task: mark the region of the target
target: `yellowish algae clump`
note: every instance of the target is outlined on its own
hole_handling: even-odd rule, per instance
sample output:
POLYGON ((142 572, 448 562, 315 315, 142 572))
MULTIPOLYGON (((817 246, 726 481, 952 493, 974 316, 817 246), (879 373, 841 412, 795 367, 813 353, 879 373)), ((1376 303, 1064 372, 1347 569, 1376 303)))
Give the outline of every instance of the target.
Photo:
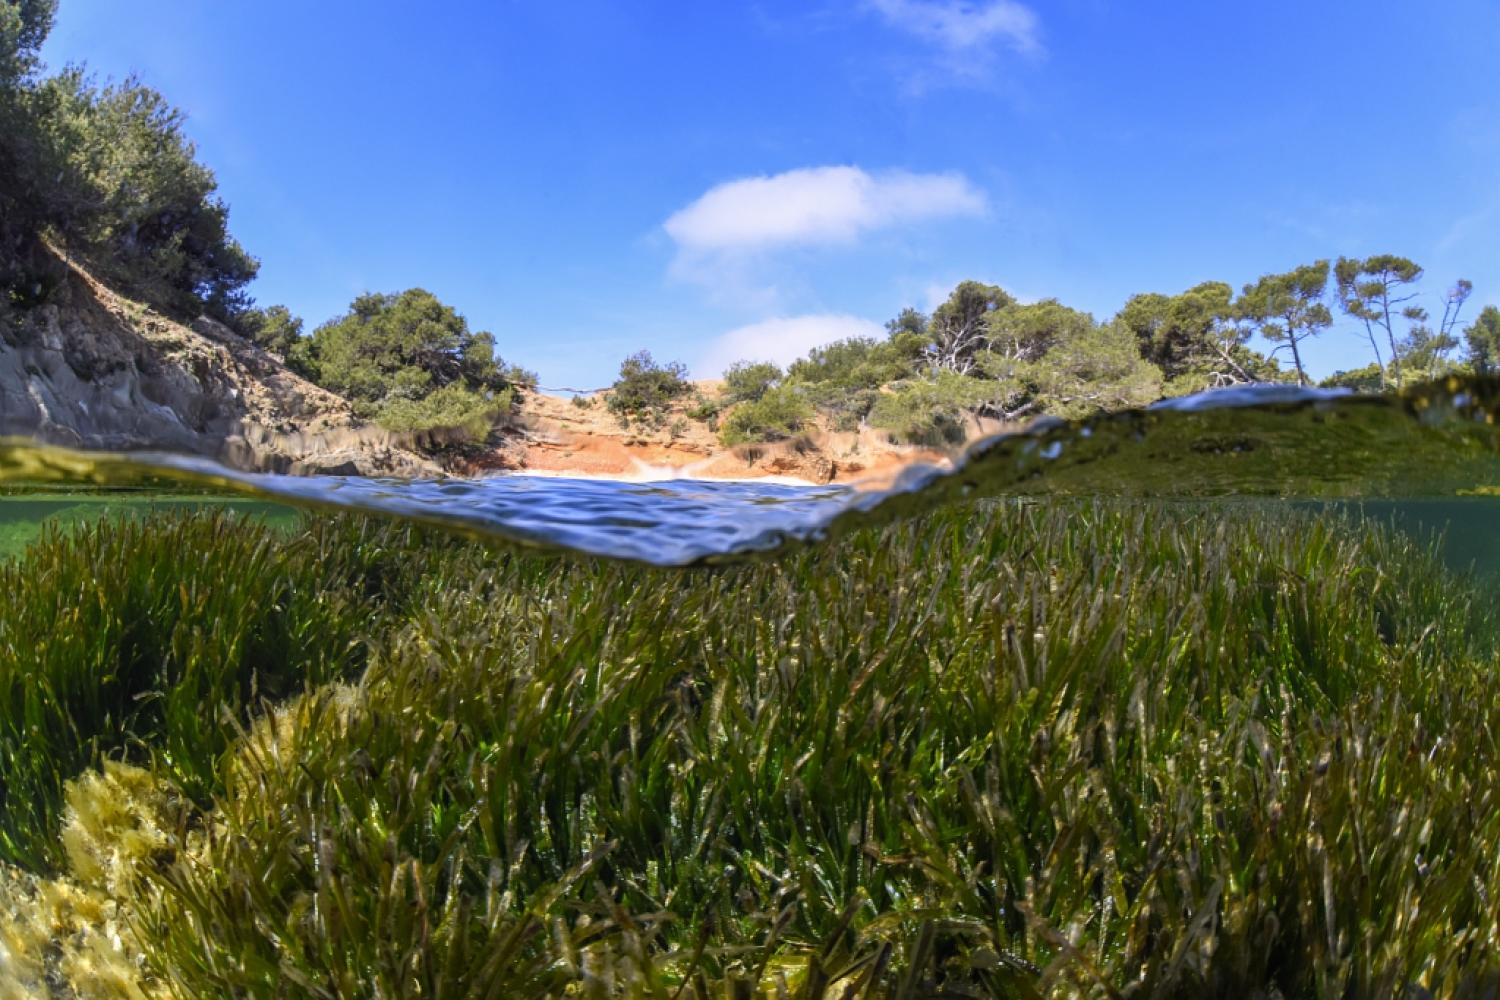
POLYGON ((56 878, 37 877, 0 865, 0 1000, 27 998, 129 998, 139 1000, 167 995, 151 984, 130 925, 129 901, 136 890, 140 866, 160 863, 176 854, 179 806, 145 769, 116 761, 105 761, 100 772, 89 772, 66 784, 66 813, 61 835, 70 871, 56 878))
MULTIPOLYGON (((153 1000, 170 994, 149 975, 131 923, 132 908, 152 905, 155 893, 139 875, 143 867, 171 864, 201 856, 202 836, 187 838, 181 831, 187 806, 144 768, 106 759, 100 771, 87 773, 65 785, 66 808, 60 837, 67 859, 67 872, 55 878, 40 877, 0 863, 0 1000, 120 1000, 153 1000)), ((257 770, 292 766, 301 740, 310 726, 321 731, 345 726, 357 703, 357 687, 335 683, 290 701, 252 723, 228 765, 230 778, 252 781, 257 770)))

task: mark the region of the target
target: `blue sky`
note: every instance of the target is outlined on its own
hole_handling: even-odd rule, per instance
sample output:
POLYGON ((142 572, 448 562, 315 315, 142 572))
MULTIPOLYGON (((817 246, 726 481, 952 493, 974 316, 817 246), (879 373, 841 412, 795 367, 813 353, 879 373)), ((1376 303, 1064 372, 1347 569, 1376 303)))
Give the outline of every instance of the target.
MULTIPOLYGON (((1476 284, 1467 316, 1500 299, 1500 8, 1493 0, 1213 3, 1106 0, 845 0, 745 3, 514 0, 416 5, 385 0, 231 3, 200 0, 65 0, 44 54, 53 67, 81 60, 106 78, 136 72, 189 114, 188 128, 232 208, 232 230, 263 265, 253 292, 264 305, 283 301, 313 325, 340 313, 359 292, 427 287, 496 337, 502 355, 538 371, 545 386, 607 385, 624 355, 643 347, 707 376, 738 356, 788 357, 829 338, 876 329, 907 304, 929 309, 959 279, 995 281, 1025 299, 1053 296, 1105 319, 1136 291, 1176 292, 1210 278, 1238 284, 1321 257, 1400 252, 1426 265, 1425 302, 1440 312, 1441 291, 1461 276, 1476 284)), ((1317 375, 1368 361, 1353 328, 1344 320, 1305 353, 1317 375)))

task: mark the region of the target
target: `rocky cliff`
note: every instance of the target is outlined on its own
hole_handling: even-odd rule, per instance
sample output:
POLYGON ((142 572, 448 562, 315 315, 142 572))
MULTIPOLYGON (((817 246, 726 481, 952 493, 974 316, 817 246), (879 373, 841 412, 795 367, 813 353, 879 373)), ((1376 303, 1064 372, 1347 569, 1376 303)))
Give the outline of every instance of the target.
POLYGON ((0 434, 25 436, 68 447, 117 451, 148 449, 193 453, 250 471, 414 476, 436 474, 437 467, 374 425, 357 419, 346 401, 291 373, 277 358, 206 317, 188 327, 109 291, 76 265, 69 265, 63 282, 49 297, 49 302, 0 324, 0 434))

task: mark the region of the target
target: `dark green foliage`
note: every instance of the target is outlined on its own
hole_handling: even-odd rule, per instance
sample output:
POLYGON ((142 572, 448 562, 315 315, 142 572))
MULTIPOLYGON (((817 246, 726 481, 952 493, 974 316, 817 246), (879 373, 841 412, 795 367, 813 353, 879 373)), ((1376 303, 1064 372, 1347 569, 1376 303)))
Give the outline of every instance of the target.
POLYGON ((988 392, 981 395, 987 414, 1011 420, 1038 413, 1075 416, 1105 408, 1148 403, 1162 396, 1162 374, 1153 364, 1142 359, 1132 336, 1117 323, 1102 327, 1090 316, 1049 299, 1034 304, 1006 306, 987 315, 986 347, 976 357, 976 371, 993 382, 988 392))
POLYGON ((1477 373, 1483 375, 1500 373, 1500 308, 1488 305, 1481 312, 1474 323, 1465 330, 1464 334, 1467 345, 1469 361, 1477 373))
POLYGON ((813 408, 796 387, 783 386, 766 390, 753 400, 736 404, 722 421, 719 432, 721 442, 730 446, 748 443, 769 442, 789 439, 801 433, 813 415, 813 408))
POLYGON ((607 393, 606 406, 624 426, 634 421, 650 427, 661 427, 671 404, 692 392, 692 384, 686 379, 687 368, 676 361, 663 365, 655 363, 649 351, 640 351, 622 361, 618 378, 607 393))
POLYGON ((912 307, 906 307, 894 318, 885 324, 888 338, 895 339, 905 335, 916 338, 925 339, 927 327, 930 321, 926 315, 912 307))
POLYGON ((933 366, 963 374, 971 370, 974 363, 974 355, 986 346, 989 314, 1015 305, 1017 301, 1000 287, 973 281, 964 281, 957 285, 947 300, 933 312, 926 329, 926 352, 933 366))
POLYGON ((1265 338, 1290 347, 1299 383, 1305 385, 1309 383, 1301 358, 1300 345, 1302 341, 1321 332, 1332 324, 1331 314, 1322 301, 1328 283, 1329 261, 1321 260, 1281 274, 1267 274, 1256 282, 1245 286, 1238 308, 1240 315, 1257 327, 1265 338))
POLYGON ((818 348, 789 368, 785 382, 826 415, 835 429, 852 430, 865 420, 909 443, 945 446, 962 442, 976 413, 1011 420, 1042 412, 1077 414, 1111 406, 1142 404, 1160 397, 1162 388, 1159 372, 1136 355, 1133 347, 1083 313, 1050 299, 1022 305, 998 287, 965 281, 929 319, 909 308, 887 325, 890 336, 884 341, 857 338, 818 348))
POLYGON ((0 695, 0 858, 45 867, 57 859, 55 837, 62 783, 107 754, 141 755, 137 740, 155 749, 166 774, 197 798, 215 788, 214 757, 233 736, 233 726, 259 698, 279 698, 345 674, 361 661, 356 641, 367 615, 347 596, 332 588, 355 554, 317 545, 287 546, 275 531, 223 516, 179 516, 140 521, 105 521, 64 533, 49 530, 21 559, 0 564, 0 695))
POLYGON ((1472 292, 1472 282, 1461 279, 1445 293, 1443 315, 1435 330, 1428 325, 1429 315, 1425 309, 1418 306, 1408 306, 1402 310, 1402 315, 1410 323, 1408 332, 1399 345, 1401 367, 1414 379, 1429 381, 1437 379, 1455 369, 1451 355, 1461 344, 1457 328, 1462 309, 1472 292))
POLYGON ((869 338, 851 338, 812 349, 806 358, 793 362, 787 373, 787 382, 798 386, 816 407, 828 415, 835 430, 854 430, 875 404, 880 387, 913 374, 923 351, 923 340, 904 330, 896 330, 891 340, 879 341, 869 338))
POLYGON ((259 266, 228 233, 226 207, 217 197, 214 175, 196 160, 195 149, 182 130, 183 116, 159 94, 134 79, 100 88, 79 68, 70 68, 50 79, 39 79, 36 53, 52 21, 56 3, 43 0, 0 0, 0 178, 0 289, 6 302, 28 306, 42 300, 57 278, 43 242, 48 236, 89 261, 102 277, 172 313, 189 317, 204 313, 230 323, 250 302, 244 290, 259 266))
POLYGON ((962 443, 968 435, 966 418, 994 398, 998 382, 939 368, 931 374, 899 383, 889 391, 878 395, 868 417, 870 425, 890 432, 892 437, 903 443, 943 447, 962 443))
POLYGON ((1377 363, 1372 363, 1363 367, 1347 371, 1338 371, 1319 382, 1321 388, 1348 388, 1367 393, 1379 393, 1385 389, 1383 367, 1377 363))
POLYGON ((759 400, 770 390, 781 383, 784 374, 778 365, 767 362, 738 361, 732 364, 724 373, 724 394, 727 400, 733 403, 753 402, 759 400))
POLYGON ((50 79, 14 87, 0 101, 13 128, 0 141, 7 148, 2 157, 13 164, 19 192, 17 209, 27 220, 23 232, 12 235, 12 254, 24 254, 29 241, 33 260, 43 231, 53 234, 70 251, 87 259, 105 279, 179 316, 206 314, 230 322, 249 304, 243 287, 254 277, 258 265, 227 232, 228 208, 217 197, 214 175, 196 160, 195 148, 182 132, 183 116, 159 94, 134 79, 98 88, 81 69, 71 68, 50 79))
POLYGON ((1334 268, 1335 282, 1339 302, 1345 312, 1362 323, 1376 358, 1376 364, 1384 374, 1385 364, 1381 358, 1377 332, 1382 332, 1389 349, 1388 361, 1392 380, 1398 388, 1403 384, 1402 351, 1395 332, 1393 310, 1399 315, 1401 305, 1414 298, 1414 294, 1400 294, 1403 289, 1421 279, 1424 269, 1410 259, 1390 254, 1382 254, 1363 259, 1339 258, 1334 268))
POLYGON ((285 737, 240 748, 200 850, 152 872, 133 911, 150 964, 178 995, 481 995, 718 996, 740 989, 817 996, 836 978, 841 996, 907 998, 921 995, 1364 996, 1464 993, 1500 974, 1496 706, 1489 606, 1407 541, 1280 509, 1047 504, 959 509, 756 566, 679 573, 459 549, 384 548, 425 571, 404 604, 414 616, 386 639, 352 701, 330 693, 289 710, 285 737))
POLYGON ((38 125, 38 105, 34 77, 38 67, 37 52, 49 32, 55 15, 56 0, 0 0, 0 179, 0 311, 0 315, 13 304, 32 304, 43 297, 48 283, 56 279, 46 273, 39 236, 48 219, 48 194, 61 166, 59 155, 38 125))
POLYGON ((1435 331, 1424 322, 1425 314, 1411 317, 1414 321, 1406 334, 1398 344, 1401 369, 1405 376, 1414 381, 1429 381, 1440 377, 1454 367, 1450 359, 1451 353, 1458 348, 1460 341, 1452 332, 1435 331))
POLYGON ((988 313, 985 319, 985 353, 1018 362, 1036 361, 1060 341, 1081 335, 1095 327, 1092 316, 1063 305, 1054 298, 1030 304, 1013 304, 988 313))
POLYGON ((31 72, 35 67, 36 54, 50 32, 56 13, 57 0, 0 0, 0 85, 7 85, 31 72))
POLYGON ((901 354, 890 341, 879 341, 869 338, 850 338, 810 350, 806 358, 794 361, 787 371, 787 379, 808 385, 825 385, 843 389, 863 389, 876 388, 904 375, 919 354, 901 354))
POLYGON ((231 320, 249 303, 243 287, 254 277, 259 266, 228 233, 228 208, 216 196, 216 181, 211 171, 196 160, 196 149, 182 131, 184 116, 158 93, 133 78, 99 89, 79 69, 68 69, 43 85, 54 95, 54 134, 65 153, 67 173, 80 185, 78 210, 53 224, 67 243, 94 263, 101 275, 128 291, 179 315, 192 316, 201 311, 221 320, 231 320))
POLYGON ((1026 375, 1041 407, 1046 413, 1067 418, 1075 418, 1105 411, 1144 406, 1160 398, 1163 392, 1162 371, 1138 353, 1136 341, 1129 330, 1115 324, 1097 325, 1090 320, 1063 331, 1038 361, 1028 367, 1026 375))
POLYGON ((303 322, 301 318, 293 315, 285 305, 275 305, 267 308, 256 307, 245 310, 237 319, 236 328, 243 335, 263 348, 286 358, 291 356, 301 340, 303 322))
POLYGON ((454 440, 483 440, 496 423, 508 415, 514 400, 512 385, 535 383, 534 375, 507 366, 494 355, 494 337, 488 332, 471 332, 464 317, 423 289, 410 289, 399 294, 365 294, 355 299, 348 313, 317 328, 310 338, 294 346, 293 359, 313 380, 351 400, 357 412, 395 431, 454 440))
POLYGON ((418 441, 430 447, 467 442, 484 442, 494 428, 507 419, 516 404, 512 388, 477 392, 460 383, 450 383, 419 398, 392 398, 380 409, 377 418, 382 427, 398 433, 413 435, 418 441))
POLYGON ((1177 295, 1146 294, 1132 297, 1115 319, 1135 336, 1141 355, 1159 368, 1167 381, 1172 384, 1176 394, 1200 391, 1222 385, 1274 379, 1276 366, 1246 346, 1251 331, 1228 283, 1205 282, 1177 295))
POLYGON ((718 416, 726 406, 726 401, 720 398, 697 395, 685 411, 687 418, 709 424, 711 429, 716 429, 718 416))

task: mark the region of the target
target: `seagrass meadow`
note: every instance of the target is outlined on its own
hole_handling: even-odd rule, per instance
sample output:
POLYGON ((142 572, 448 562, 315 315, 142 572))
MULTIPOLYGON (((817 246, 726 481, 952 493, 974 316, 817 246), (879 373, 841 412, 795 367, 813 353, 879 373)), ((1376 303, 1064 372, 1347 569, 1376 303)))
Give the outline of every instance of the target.
POLYGON ((169 512, 50 528, 0 569, 0 895, 0 997, 176 997, 1189 997, 1494 996, 1500 985, 1500 647, 1494 590, 1444 563, 1435 548, 1377 521, 1259 502, 1174 504, 1052 500, 961 505, 742 566, 675 571, 490 547, 394 521, 309 515, 290 531, 224 512, 169 512))

